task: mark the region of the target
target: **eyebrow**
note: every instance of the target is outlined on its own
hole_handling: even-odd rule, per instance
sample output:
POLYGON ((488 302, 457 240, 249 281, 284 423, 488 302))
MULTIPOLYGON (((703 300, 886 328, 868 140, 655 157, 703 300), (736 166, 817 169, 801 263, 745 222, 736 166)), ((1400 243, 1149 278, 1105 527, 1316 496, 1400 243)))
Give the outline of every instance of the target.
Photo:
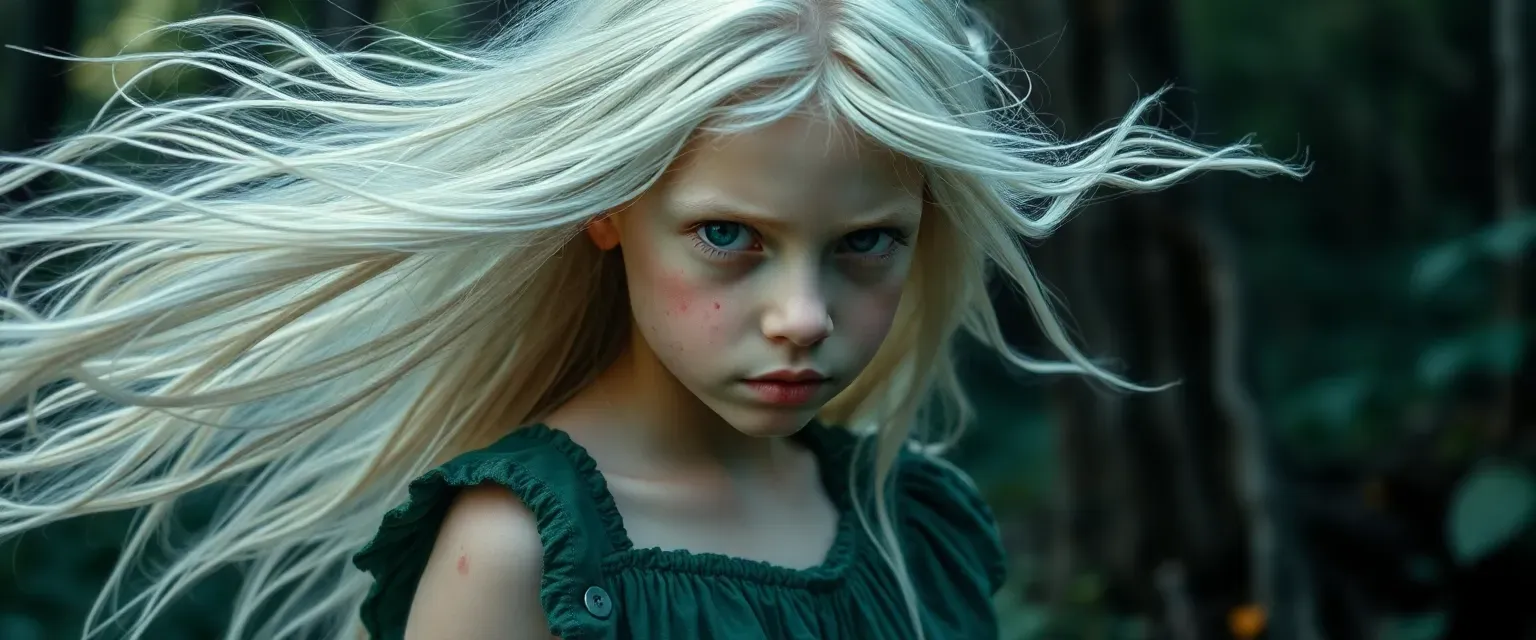
MULTIPOLYGON (((718 218, 748 224, 756 228, 781 229, 787 225, 781 219, 762 209, 745 206, 721 199, 710 198, 680 201, 676 207, 677 212, 687 217, 718 218)), ((902 204, 879 207, 849 217, 843 226, 854 229, 889 226, 916 225, 921 217, 920 213, 913 212, 909 206, 902 204)))

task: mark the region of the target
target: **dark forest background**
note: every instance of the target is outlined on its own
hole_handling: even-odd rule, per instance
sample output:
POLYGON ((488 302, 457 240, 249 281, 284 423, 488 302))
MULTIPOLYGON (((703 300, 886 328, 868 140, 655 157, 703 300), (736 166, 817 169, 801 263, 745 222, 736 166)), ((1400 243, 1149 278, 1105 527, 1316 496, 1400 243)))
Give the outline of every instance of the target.
MULTIPOLYGON (((1536 637, 1536 276, 1526 260, 1534 238, 1530 106, 1536 73, 1525 37, 1536 23, 1529 0, 994 0, 979 2, 1011 47, 1004 62, 1031 72, 1011 78, 1057 132, 1076 139, 1122 116, 1138 95, 1174 84, 1155 122, 1201 142, 1222 145, 1252 132, 1271 155, 1314 163, 1304 182, 1213 176, 1162 193, 1097 201, 1035 253, 1044 277, 1063 296, 1089 353, 1111 358, 1133 381, 1183 384, 1152 396, 1103 393, 1078 380, 1015 376, 980 354, 965 367, 983 414, 957 453, 997 511, 1012 558, 1012 581, 999 597, 1006 639, 1498 640, 1536 637)), ((134 37, 154 24, 213 10, 257 13, 312 27, 336 47, 366 46, 355 30, 368 21, 439 38, 476 38, 513 14, 513 0, 0 0, 0 43, 95 56, 162 45, 134 37)), ((71 639, 115 557, 126 516, 74 520, 0 546, 0 640, 71 639)), ((114 89, 109 72, 0 49, 0 151, 18 152, 79 126, 114 89)), ((233 587, 219 576, 155 630, 155 638, 214 638, 233 587)), ((1017 345, 1045 356, 1026 309, 999 291, 1017 345)), ((204 91, 195 76, 180 75, 165 90, 204 91)))

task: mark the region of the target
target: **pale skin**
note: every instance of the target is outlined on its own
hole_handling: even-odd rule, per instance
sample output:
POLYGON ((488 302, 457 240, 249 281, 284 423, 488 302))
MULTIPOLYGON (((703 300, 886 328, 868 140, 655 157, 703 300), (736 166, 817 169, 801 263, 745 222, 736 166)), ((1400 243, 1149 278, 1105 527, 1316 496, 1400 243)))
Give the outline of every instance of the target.
MULTIPOLYGON (((815 458, 788 439, 866 367, 889 331, 908 274, 923 208, 923 179, 917 164, 812 117, 794 117, 763 129, 730 137, 698 136, 660 181, 635 202, 589 224, 586 239, 604 250, 622 249, 633 313, 632 339, 618 361, 570 401, 541 421, 566 432, 597 460, 635 546, 719 553, 798 569, 822 563, 834 539, 838 516, 817 475, 815 458), (744 381, 785 370, 817 373, 827 379, 806 396, 787 401, 744 381)), ((406 634, 407 639, 542 639, 552 637, 539 599, 543 552, 534 517, 510 491, 483 485, 461 493, 450 509, 414 598, 406 634)))

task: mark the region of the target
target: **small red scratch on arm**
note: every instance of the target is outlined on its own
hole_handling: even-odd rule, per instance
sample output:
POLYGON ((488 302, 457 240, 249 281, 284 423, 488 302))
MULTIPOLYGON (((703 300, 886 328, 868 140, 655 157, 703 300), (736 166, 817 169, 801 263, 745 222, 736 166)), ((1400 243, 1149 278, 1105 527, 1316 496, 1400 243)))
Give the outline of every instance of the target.
POLYGON ((457 565, 457 571, 462 576, 467 576, 469 569, 467 555, 461 555, 458 560, 457 565))

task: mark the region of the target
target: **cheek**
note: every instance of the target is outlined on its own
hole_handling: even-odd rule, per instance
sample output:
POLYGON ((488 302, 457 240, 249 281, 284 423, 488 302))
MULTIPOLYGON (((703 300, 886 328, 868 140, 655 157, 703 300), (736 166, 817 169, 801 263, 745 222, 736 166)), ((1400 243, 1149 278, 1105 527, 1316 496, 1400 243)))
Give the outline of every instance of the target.
POLYGON ((656 291, 656 300, 661 303, 665 315, 682 317, 696 308, 701 287, 691 281, 683 274, 674 270, 662 270, 655 275, 656 291))
POLYGON ((858 295, 845 297, 847 302, 840 316, 842 320, 836 323, 835 331, 854 342, 861 361, 867 361, 879 347, 892 327, 902 294, 902 286, 891 286, 865 291, 858 295))
POLYGON ((679 352, 704 352, 728 346, 734 328, 740 325, 743 319, 740 315, 749 305, 733 301, 728 288, 701 278, 690 277, 685 271, 669 270, 656 274, 650 330, 662 344, 653 346, 679 352))

